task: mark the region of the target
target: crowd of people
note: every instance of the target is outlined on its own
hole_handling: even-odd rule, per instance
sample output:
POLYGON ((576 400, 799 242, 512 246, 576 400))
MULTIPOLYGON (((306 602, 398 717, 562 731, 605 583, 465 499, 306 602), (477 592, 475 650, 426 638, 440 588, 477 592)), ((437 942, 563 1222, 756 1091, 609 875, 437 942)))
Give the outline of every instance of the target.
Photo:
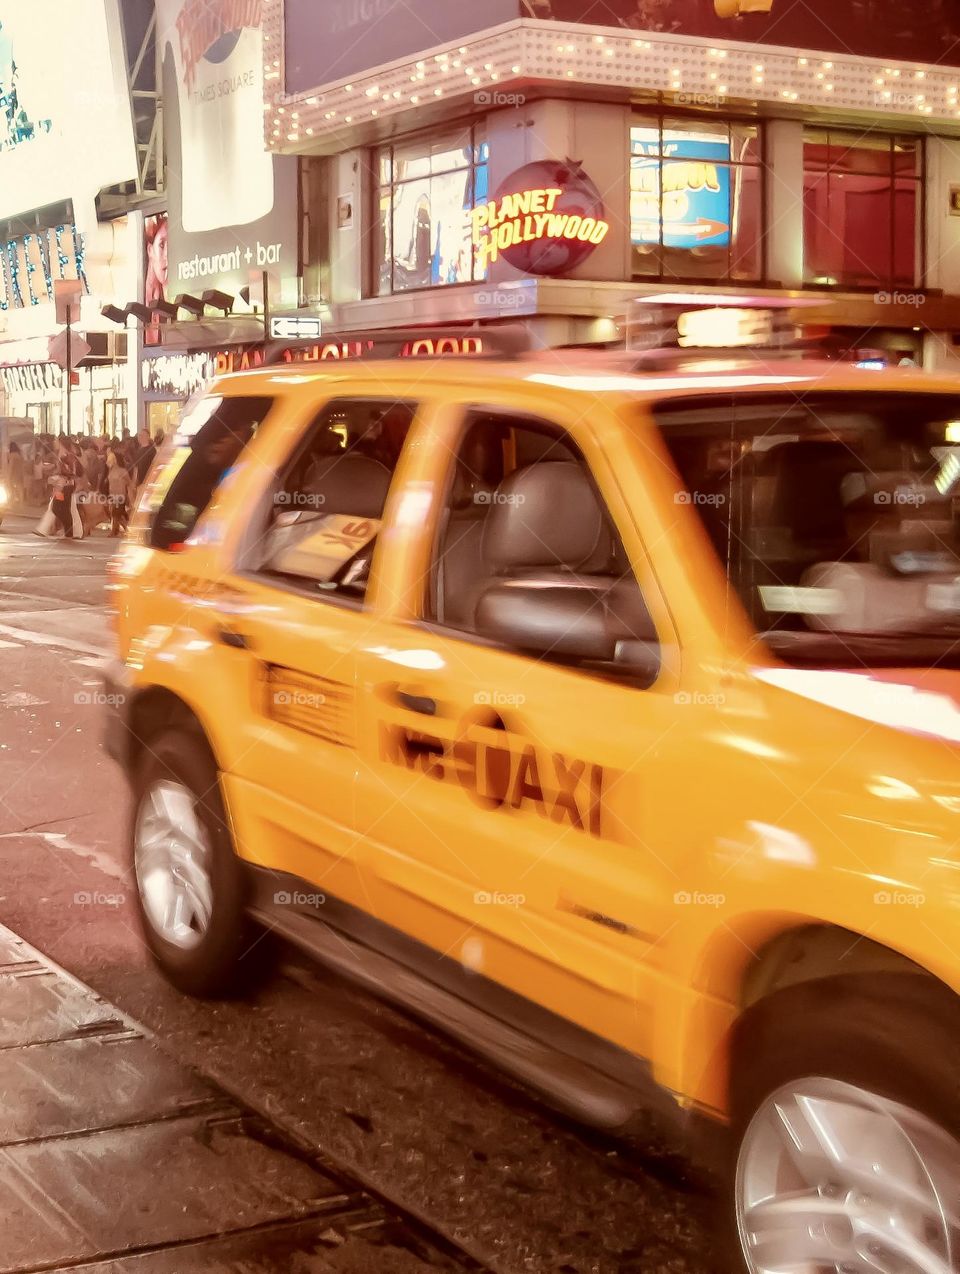
POLYGON ((39 435, 27 455, 15 441, 9 444, 6 469, 11 505, 23 507, 41 505, 45 508, 35 532, 45 537, 82 538, 103 526, 112 537, 124 532, 138 489, 143 483, 164 436, 160 432, 153 439, 145 428, 134 438, 126 430, 117 437, 86 437, 39 435))

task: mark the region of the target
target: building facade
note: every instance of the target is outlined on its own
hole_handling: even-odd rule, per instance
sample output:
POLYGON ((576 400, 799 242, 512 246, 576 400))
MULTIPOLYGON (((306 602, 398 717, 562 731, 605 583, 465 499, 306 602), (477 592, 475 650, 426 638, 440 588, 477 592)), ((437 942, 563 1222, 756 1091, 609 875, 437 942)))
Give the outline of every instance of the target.
POLYGON ((805 303, 804 324, 839 348, 874 349, 891 362, 953 363, 960 325, 960 68, 960 32, 951 7, 936 3, 917 16, 891 0, 855 0, 840 13, 826 0, 795 7, 773 0, 711 6, 691 0, 610 0, 600 9, 570 0, 489 0, 481 7, 392 0, 263 0, 265 128, 269 148, 320 168, 305 201, 301 300, 307 310, 324 306, 336 331, 524 319, 550 344, 610 338, 635 297, 661 291, 791 295, 805 303))

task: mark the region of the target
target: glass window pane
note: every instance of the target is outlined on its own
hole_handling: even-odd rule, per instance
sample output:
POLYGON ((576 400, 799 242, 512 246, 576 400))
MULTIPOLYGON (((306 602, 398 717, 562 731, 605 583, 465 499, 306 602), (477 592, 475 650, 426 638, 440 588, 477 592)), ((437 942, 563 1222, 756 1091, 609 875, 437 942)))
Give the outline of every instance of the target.
POLYGON ((755 126, 732 125, 730 131, 731 157, 734 161, 750 163, 760 163, 762 158, 759 131, 755 126))
POLYGON ((471 130, 465 129, 433 138, 422 138, 394 147, 395 180, 406 180, 465 166, 469 164, 472 153, 471 130))
POLYGON ((745 166, 734 170, 732 204, 730 270, 731 277, 743 280, 759 280, 762 276, 763 209, 762 188, 762 170, 756 167, 745 166))
POLYGON ((378 226, 378 236, 377 241, 379 248, 377 260, 378 280, 378 295, 389 295, 392 289, 393 235, 393 226, 391 214, 391 193, 388 189, 380 191, 377 208, 378 226))
POLYGON ((894 284, 912 287, 917 283, 920 272, 920 253, 919 234, 921 223, 921 203, 922 193, 920 183, 910 178, 896 181, 894 215, 895 223, 894 246, 894 284))
POLYGON ((896 138, 894 142, 893 150, 895 170, 898 176, 916 176, 920 175, 921 152, 922 144, 918 139, 912 139, 896 138))
POLYGON ((471 171, 467 169, 402 184, 395 189, 393 216, 394 287, 396 291, 470 281, 472 276, 471 171))
POLYGON ((884 174, 889 174, 891 162, 891 142, 888 136, 830 133, 830 166, 833 171, 884 174))
POLYGON ((389 185, 392 179, 392 152, 390 147, 383 147, 377 153, 376 167, 377 173, 377 180, 379 185, 389 185))
POLYGON ((830 164, 830 158, 829 135, 823 130, 804 130, 804 170, 809 173, 827 171, 830 164))
POLYGON ((830 194, 830 183, 828 175, 808 172, 804 179, 804 279, 809 282, 824 284, 840 283, 842 274, 843 248, 842 236, 838 235, 831 221, 830 194))
POLYGON ((695 125, 686 120, 663 120, 663 152, 665 156, 669 154, 671 143, 680 143, 684 155, 688 157, 711 158, 717 155, 721 147, 725 155, 729 156, 730 138, 729 125, 724 122, 704 121, 697 121, 695 125))
POLYGON ((642 156, 659 155, 661 135, 658 125, 645 125, 634 125, 631 129, 631 155, 642 156))

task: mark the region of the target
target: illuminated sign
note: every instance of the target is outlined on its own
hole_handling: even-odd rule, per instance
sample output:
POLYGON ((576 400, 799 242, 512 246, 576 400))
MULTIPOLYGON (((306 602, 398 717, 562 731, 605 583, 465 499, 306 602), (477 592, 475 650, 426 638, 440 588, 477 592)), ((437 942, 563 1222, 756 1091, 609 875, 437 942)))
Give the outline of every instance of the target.
POLYGON ((478 267, 481 272, 502 256, 514 267, 527 273, 551 275, 567 272, 581 263, 608 235, 610 228, 599 191, 577 161, 540 161, 526 165, 507 179, 494 198, 476 207, 472 213, 473 240, 478 256, 478 267))
POLYGON ((773 333, 773 321, 770 311, 758 309, 741 309, 730 307, 717 307, 686 312, 679 315, 677 322, 678 342, 681 347, 724 348, 767 345, 771 340, 773 333))
MULTIPOLYGON (((452 336, 446 337, 414 337, 404 340, 397 352, 397 357, 431 357, 449 355, 481 355, 484 349, 482 336, 452 336)), ((377 342, 367 337, 354 340, 331 341, 297 349, 284 349, 282 356, 284 362, 295 363, 368 357, 378 352, 377 342)))
POLYGON ((665 132, 661 143, 657 130, 640 126, 631 129, 631 235, 634 245, 662 244, 666 248, 692 249, 703 246, 726 247, 730 243, 732 215, 730 153, 729 141, 713 136, 665 132))
POLYGON ((295 315, 281 315, 271 317, 270 334, 272 339, 281 340, 318 340, 322 333, 322 322, 319 317, 295 315))

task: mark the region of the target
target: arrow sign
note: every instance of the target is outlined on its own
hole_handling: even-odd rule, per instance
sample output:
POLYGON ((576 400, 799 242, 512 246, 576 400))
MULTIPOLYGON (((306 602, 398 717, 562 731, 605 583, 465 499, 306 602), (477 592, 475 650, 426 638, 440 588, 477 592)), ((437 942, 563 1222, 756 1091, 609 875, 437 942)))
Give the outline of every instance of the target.
POLYGON ((664 231, 672 236, 689 235, 699 238, 706 238, 728 233, 729 228, 728 224, 700 217, 696 222, 676 224, 665 222, 664 231))
POLYGON ((319 317, 306 315, 276 315, 271 317, 270 326, 270 334, 272 339, 279 340, 319 340, 322 333, 322 322, 319 317))

